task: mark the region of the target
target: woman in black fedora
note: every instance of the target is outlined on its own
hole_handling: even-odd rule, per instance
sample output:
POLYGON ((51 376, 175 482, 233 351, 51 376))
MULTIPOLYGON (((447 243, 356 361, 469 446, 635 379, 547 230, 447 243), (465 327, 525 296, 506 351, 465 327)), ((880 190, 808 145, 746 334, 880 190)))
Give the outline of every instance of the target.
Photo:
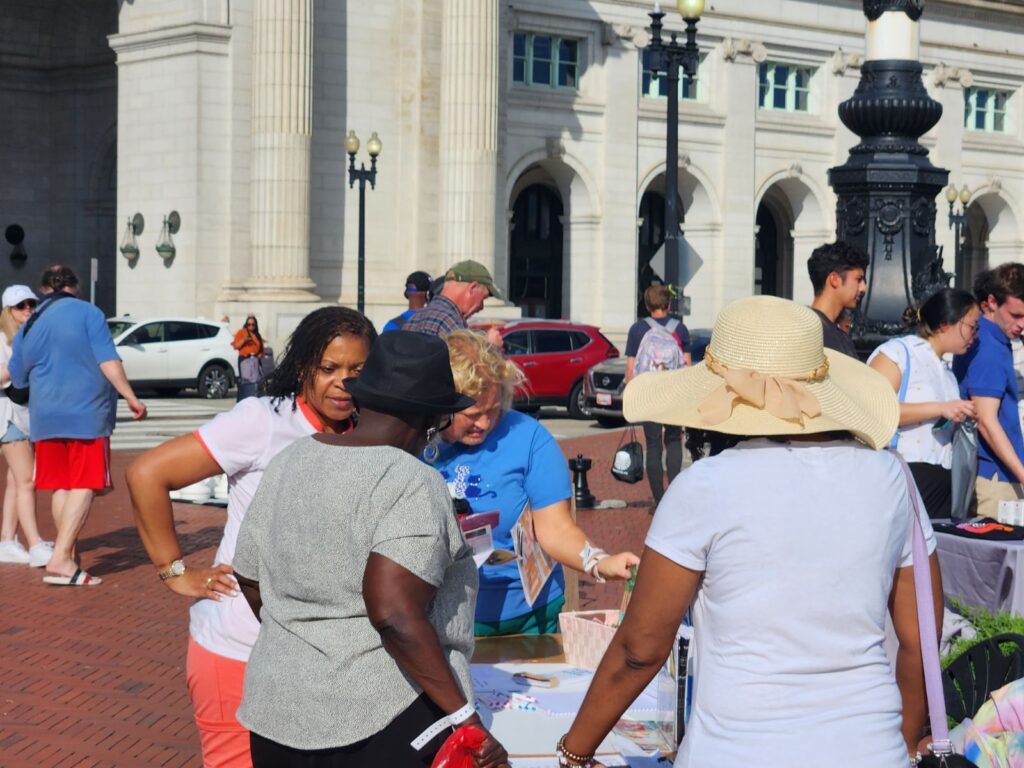
MULTIPOLYGON (((344 382, 360 408, 358 427, 344 435, 316 435, 292 444, 270 464, 242 525, 233 564, 238 583, 262 625, 247 668, 239 719, 250 731, 254 767, 428 766, 453 728, 467 722, 482 728, 474 709, 469 669, 478 571, 461 534, 443 478, 416 458, 451 421, 451 415, 474 403, 455 390, 445 342, 424 334, 396 333, 380 336, 358 378, 344 382)), ((479 768, 508 766, 505 750, 489 735, 474 760, 479 768)))

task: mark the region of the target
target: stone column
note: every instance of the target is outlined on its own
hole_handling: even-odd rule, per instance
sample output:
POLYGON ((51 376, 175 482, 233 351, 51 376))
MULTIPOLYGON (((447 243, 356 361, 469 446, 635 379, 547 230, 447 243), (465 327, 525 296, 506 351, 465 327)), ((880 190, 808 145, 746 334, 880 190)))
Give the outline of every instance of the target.
POLYGON ((255 0, 253 12, 251 229, 252 273, 245 285, 248 298, 275 301, 316 301, 315 286, 309 275, 310 169, 312 107, 313 0, 255 0))
POLYGON ((441 113, 440 117, 441 269, 463 259, 476 259, 494 272, 494 253, 497 200, 497 134, 499 79, 499 14, 497 0, 443 0, 441 113))

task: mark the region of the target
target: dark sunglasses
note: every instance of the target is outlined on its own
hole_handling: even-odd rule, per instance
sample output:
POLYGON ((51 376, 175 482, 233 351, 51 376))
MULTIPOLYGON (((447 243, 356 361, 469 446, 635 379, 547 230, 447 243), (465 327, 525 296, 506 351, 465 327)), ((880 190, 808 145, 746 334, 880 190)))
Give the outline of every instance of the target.
POLYGON ((13 306, 13 308, 18 310, 33 309, 37 307, 38 303, 35 299, 30 299, 28 300, 24 300, 13 306))

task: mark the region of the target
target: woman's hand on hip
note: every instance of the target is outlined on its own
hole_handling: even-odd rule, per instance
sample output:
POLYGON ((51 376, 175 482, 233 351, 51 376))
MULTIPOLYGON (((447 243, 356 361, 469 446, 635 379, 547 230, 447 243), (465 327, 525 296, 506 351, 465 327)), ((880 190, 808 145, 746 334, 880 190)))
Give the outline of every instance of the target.
POLYGON ((237 584, 234 578, 231 565, 220 564, 210 568, 187 568, 182 576, 169 578, 164 582, 172 591, 185 596, 213 599, 218 601, 226 597, 236 597, 239 593, 237 584))
POLYGON ((599 575, 606 580, 628 580, 632 574, 631 570, 633 566, 639 564, 640 558, 631 552, 626 551, 603 558, 598 564, 597 569, 599 575))

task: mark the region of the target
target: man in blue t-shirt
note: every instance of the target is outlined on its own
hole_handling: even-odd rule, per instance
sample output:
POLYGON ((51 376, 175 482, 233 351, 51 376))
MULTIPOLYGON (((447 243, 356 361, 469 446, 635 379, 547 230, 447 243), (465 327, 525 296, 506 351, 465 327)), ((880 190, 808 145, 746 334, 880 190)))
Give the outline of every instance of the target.
POLYGON ((102 312, 92 305, 78 299, 78 279, 69 268, 55 264, 44 271, 41 283, 43 301, 14 337, 9 372, 14 387, 29 387, 30 437, 36 448, 36 489, 53 491, 52 510, 57 531, 53 554, 46 567, 44 582, 57 585, 94 586, 102 581, 81 569, 77 561, 76 540, 88 516, 95 494, 111 488, 109 441, 115 422, 117 393, 122 395, 136 420, 146 417, 146 406, 138 400, 128 381, 102 312))
POLYGON ((1024 329, 1024 264, 1011 263, 1002 265, 991 272, 985 317, 980 317, 977 340, 965 354, 955 358, 953 369, 960 384, 962 397, 971 399, 975 405, 979 430, 978 473, 976 484, 977 515, 997 518, 1000 500, 1024 499, 1024 436, 1018 409, 1020 394, 1014 369, 1011 339, 1020 337, 1024 329))
MULTIPOLYGON (((645 422, 643 426, 646 446, 645 467, 654 502, 649 511, 652 515, 663 496, 665 491, 665 469, 667 469, 669 485, 680 471, 682 464, 682 427, 645 422), (666 467, 663 469, 663 447, 666 467)), ((666 285, 652 285, 644 292, 644 302, 651 319, 663 326, 667 326, 674 319, 668 314, 672 295, 666 285)), ((627 334, 626 355, 627 361, 626 382, 633 378, 637 355, 643 338, 652 328, 645 318, 635 322, 627 334)), ((690 339, 688 329, 677 319, 672 332, 682 352, 684 365, 689 366, 691 362, 690 339)))
POLYGON ((415 312, 424 307, 428 301, 431 282, 431 278, 428 273, 421 271, 415 271, 407 277, 404 295, 408 302, 408 309, 396 317, 388 321, 383 327, 382 332, 401 330, 415 312))

